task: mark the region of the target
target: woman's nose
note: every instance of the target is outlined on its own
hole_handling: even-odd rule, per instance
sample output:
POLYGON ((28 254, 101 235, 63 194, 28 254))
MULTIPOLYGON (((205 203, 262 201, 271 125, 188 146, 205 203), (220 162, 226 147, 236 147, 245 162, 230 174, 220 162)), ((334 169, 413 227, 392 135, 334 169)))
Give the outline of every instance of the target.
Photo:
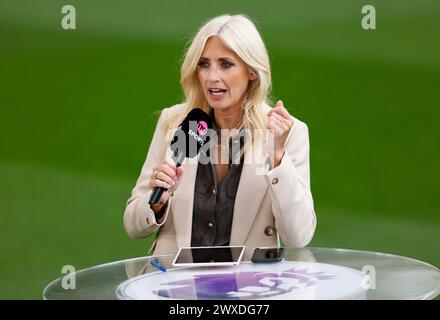
POLYGON ((216 82, 220 81, 220 77, 217 68, 210 68, 208 74, 208 79, 206 79, 210 82, 216 82))

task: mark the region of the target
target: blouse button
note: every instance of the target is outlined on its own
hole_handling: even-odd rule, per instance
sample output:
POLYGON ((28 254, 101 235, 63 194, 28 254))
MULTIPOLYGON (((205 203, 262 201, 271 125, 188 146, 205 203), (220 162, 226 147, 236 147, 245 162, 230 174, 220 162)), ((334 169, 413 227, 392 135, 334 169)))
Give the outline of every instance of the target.
POLYGON ((211 222, 209 223, 208 224, 209 228, 213 228, 213 224, 211 222))
POLYGON ((272 183, 274 185, 278 183, 279 179, 277 178, 273 178, 272 183))
POLYGON ((216 189, 214 187, 212 190, 213 195, 216 195, 216 189))
POLYGON ((266 236, 272 236, 274 234, 274 230, 273 227, 268 226, 268 227, 265 228, 264 232, 266 236))

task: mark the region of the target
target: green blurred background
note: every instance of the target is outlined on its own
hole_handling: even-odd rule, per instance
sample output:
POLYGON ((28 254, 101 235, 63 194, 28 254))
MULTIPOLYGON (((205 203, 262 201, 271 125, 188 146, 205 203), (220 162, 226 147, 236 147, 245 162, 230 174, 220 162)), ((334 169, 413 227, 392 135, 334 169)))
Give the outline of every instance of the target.
POLYGON ((405 1, 302 0, 298 1, 224 1, 215 4, 207 1, 179 1, 1 0, 0 5, 0 182, 1 221, 0 244, 0 298, 41 299, 44 285, 61 276, 61 267, 69 264, 79 269, 106 262, 145 255, 151 240, 132 241, 124 232, 122 221, 125 204, 140 172, 157 119, 155 112, 182 101, 183 95, 179 83, 179 64, 185 44, 207 18, 226 13, 246 13, 256 21, 270 52, 273 74, 273 99, 282 99, 291 113, 309 125, 311 149, 311 181, 319 227, 310 246, 349 248, 387 252, 412 257, 440 267, 440 204, 438 183, 440 176, 439 94, 440 74, 440 4, 437 0, 405 1), (361 29, 361 7, 366 4, 375 5, 377 12, 377 29, 368 31, 361 29), (61 29, 61 7, 66 4, 74 5, 77 13, 77 30, 61 29))

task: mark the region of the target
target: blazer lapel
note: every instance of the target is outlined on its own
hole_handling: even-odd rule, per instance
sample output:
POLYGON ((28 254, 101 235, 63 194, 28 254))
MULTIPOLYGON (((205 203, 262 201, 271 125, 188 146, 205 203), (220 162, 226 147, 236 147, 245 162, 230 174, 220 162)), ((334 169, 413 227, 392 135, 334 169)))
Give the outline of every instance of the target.
POLYGON ((190 246, 192 229, 193 206, 195 185, 198 163, 198 157, 188 159, 182 164, 183 174, 179 186, 174 194, 171 205, 173 208, 173 217, 176 235, 176 239, 178 247, 190 246))
POLYGON ((230 242, 230 245, 242 245, 245 241, 261 205, 264 196, 268 187, 267 183, 263 175, 263 168, 266 158, 258 152, 250 153, 245 153, 245 159, 236 196, 230 242))

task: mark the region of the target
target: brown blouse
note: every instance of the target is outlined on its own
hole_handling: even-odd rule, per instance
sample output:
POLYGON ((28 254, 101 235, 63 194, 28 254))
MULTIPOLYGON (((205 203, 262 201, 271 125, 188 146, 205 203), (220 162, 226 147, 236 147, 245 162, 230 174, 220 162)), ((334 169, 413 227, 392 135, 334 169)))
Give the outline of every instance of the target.
MULTIPOLYGON (((239 164, 232 161, 236 153, 240 151, 244 144, 246 139, 243 135, 238 135, 229 139, 229 168, 225 177, 219 182, 216 176, 216 170, 215 165, 212 161, 207 164, 199 163, 198 164, 195 186, 192 225, 191 246, 222 246, 229 245, 234 209, 235 200, 238 187, 240 180, 244 157, 241 156, 239 164), (231 146, 240 142, 240 148, 231 146)), ((213 120, 213 127, 217 132, 220 140, 220 132, 213 120)))

